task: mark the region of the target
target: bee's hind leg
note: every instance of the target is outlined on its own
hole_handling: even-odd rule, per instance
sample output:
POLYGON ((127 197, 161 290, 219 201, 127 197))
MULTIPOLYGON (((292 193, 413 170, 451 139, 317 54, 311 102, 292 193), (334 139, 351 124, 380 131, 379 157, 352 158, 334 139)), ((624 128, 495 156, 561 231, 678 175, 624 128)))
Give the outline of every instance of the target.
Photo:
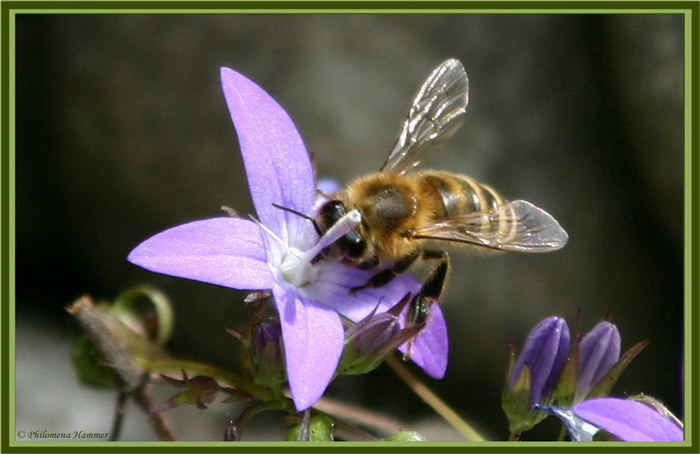
POLYGON ((383 286, 405 271, 419 258, 426 260, 438 260, 437 264, 430 272, 423 284, 420 291, 416 294, 410 304, 407 320, 407 324, 411 326, 425 322, 429 316, 430 306, 434 300, 438 299, 443 290, 450 266, 449 254, 444 251, 434 251, 417 249, 398 261, 391 267, 383 270, 372 276, 366 284, 351 288, 349 293, 354 293, 366 288, 383 286))
MULTIPOLYGON (((420 291, 411 301, 406 319, 406 326, 414 326, 418 324, 426 323, 431 311, 431 306, 437 299, 444 288, 450 265, 449 255, 443 251, 423 251, 423 259, 428 259, 439 260, 439 262, 431 271, 428 277, 423 284, 420 291)), ((415 336, 408 341, 408 347, 403 357, 404 361, 410 360, 413 344, 415 336)))
POLYGON ((433 268, 422 286, 420 292, 412 299, 407 318, 407 324, 410 326, 423 323, 427 320, 430 312, 430 306, 434 300, 437 300, 443 291, 450 266, 449 255, 444 251, 423 251, 423 259, 428 260, 439 260, 439 263, 433 268))

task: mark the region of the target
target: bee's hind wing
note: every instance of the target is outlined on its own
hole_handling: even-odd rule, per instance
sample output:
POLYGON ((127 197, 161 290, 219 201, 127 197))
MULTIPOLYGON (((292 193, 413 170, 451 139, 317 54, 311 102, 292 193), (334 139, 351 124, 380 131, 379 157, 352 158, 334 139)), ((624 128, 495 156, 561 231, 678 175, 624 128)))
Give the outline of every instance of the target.
POLYGON ((449 59, 437 67, 426 80, 414 98, 394 148, 380 170, 400 175, 411 170, 440 149, 461 125, 468 101, 468 77, 462 63, 455 59, 449 59))

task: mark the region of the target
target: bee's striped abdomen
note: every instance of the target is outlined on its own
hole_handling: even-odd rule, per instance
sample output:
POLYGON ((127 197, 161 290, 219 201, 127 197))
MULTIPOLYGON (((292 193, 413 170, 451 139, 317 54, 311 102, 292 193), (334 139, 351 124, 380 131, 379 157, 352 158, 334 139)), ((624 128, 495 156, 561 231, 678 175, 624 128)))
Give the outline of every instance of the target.
POLYGON ((442 213, 438 213, 437 219, 459 215, 480 212, 490 211, 497 208, 504 203, 504 199, 490 187, 480 183, 468 176, 451 174, 444 172, 429 172, 419 176, 423 177, 430 188, 439 194, 442 201, 442 213))
POLYGON ((440 209, 435 210, 435 222, 445 219, 469 214, 484 213, 484 218, 473 218, 478 227, 472 224, 470 228, 483 232, 492 232, 496 235, 503 235, 505 240, 515 234, 515 223, 512 222, 514 214, 503 216, 502 211, 506 202, 504 198, 489 186, 478 182, 472 178, 464 175, 458 175, 445 172, 427 171, 421 175, 430 190, 438 194, 441 200, 440 209), (499 216, 492 215, 500 209, 499 216))

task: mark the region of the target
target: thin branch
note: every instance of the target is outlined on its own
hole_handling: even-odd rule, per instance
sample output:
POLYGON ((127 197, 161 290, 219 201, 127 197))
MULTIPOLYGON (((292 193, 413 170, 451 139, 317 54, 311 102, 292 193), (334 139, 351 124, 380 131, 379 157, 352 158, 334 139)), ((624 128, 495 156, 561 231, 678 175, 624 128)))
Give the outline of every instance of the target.
POLYGON ((389 356, 386 361, 398 376, 420 397, 437 413, 454 428, 458 431, 470 441, 486 441, 472 426, 465 421, 423 383, 412 374, 403 364, 399 359, 394 356, 389 356))
POLYGON ((373 435, 363 430, 335 417, 330 417, 333 424, 333 434, 344 440, 351 441, 379 441, 379 439, 373 435))
POLYGON ((155 405, 146 384, 136 391, 136 398, 139 403, 148 414, 160 438, 164 441, 177 441, 170 429, 168 424, 162 416, 161 413, 152 412, 151 408, 155 405))
POLYGON ((401 430, 405 430, 407 426, 405 423, 386 415, 347 403, 332 399, 327 397, 322 397, 314 406, 314 408, 334 417, 334 419, 340 419, 351 422, 358 425, 375 429, 377 431, 387 435, 392 435, 401 430))
POLYGON ((110 433, 110 441, 118 441, 119 439, 124 417, 126 405, 128 398, 128 394, 124 392, 119 392, 118 394, 114 417, 112 427, 110 433))

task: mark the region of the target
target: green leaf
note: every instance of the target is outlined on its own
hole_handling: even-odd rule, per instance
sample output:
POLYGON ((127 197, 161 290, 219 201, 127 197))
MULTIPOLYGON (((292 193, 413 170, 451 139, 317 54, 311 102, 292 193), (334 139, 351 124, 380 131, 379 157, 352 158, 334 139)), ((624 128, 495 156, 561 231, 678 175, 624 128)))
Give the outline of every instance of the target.
POLYGON ((104 356, 100 353, 87 335, 83 335, 74 342, 71 354, 71 360, 73 368, 80 381, 87 385, 102 388, 117 389, 118 382, 111 368, 105 365, 104 356))

